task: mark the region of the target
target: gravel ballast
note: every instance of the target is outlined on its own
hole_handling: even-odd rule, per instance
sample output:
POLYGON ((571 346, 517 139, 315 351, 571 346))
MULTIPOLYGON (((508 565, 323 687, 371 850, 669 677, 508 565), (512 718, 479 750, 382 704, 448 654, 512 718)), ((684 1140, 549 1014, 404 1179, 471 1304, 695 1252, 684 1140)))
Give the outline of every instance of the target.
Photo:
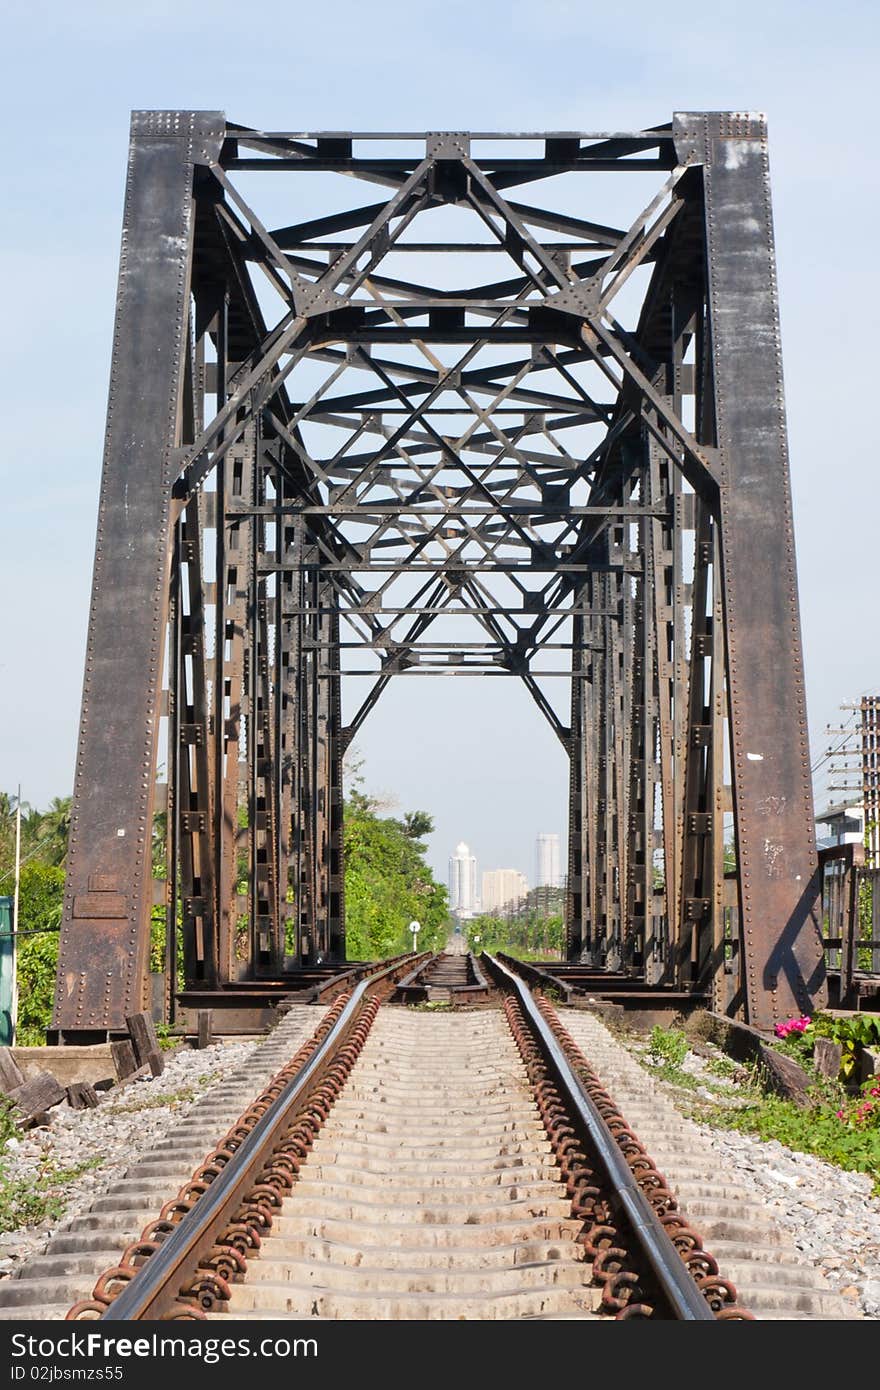
MULTIPOLYGON (((880 1199, 872 1195, 872 1180, 868 1174, 843 1170, 819 1157, 790 1149, 781 1142, 691 1119, 695 1101, 716 1105, 722 1097, 732 1107, 753 1097, 732 1082, 712 1087, 705 1059, 690 1050, 681 1067, 698 1081, 696 1091, 683 1091, 658 1079, 654 1083, 697 1130, 718 1157, 719 1173, 727 1173, 748 1192, 758 1208, 788 1232, 797 1251, 826 1278, 828 1287, 842 1296, 867 1319, 880 1320, 880 1199)), ((627 1039, 629 1050, 652 1072, 646 1044, 627 1039)))
POLYGON ((62 1214, 26 1228, 0 1233, 0 1277, 8 1277, 24 1259, 42 1252, 57 1227, 84 1211, 135 1161, 190 1112, 196 1103, 247 1060, 259 1044, 258 1040, 214 1045, 198 1052, 183 1046, 166 1055, 166 1068, 160 1077, 140 1079, 101 1094, 98 1108, 76 1111, 62 1104, 51 1109, 51 1124, 28 1130, 20 1140, 9 1140, 0 1159, 7 1180, 37 1182, 49 1165, 62 1173, 96 1164, 50 1189, 65 1206, 62 1214))
MULTIPOLYGON (((26 1193, 39 1192, 52 1198, 55 1210, 43 1219, 0 1233, 0 1280, 23 1274, 29 1260, 46 1252, 55 1236, 92 1210, 93 1204, 153 1153, 187 1121, 196 1122, 202 1113, 227 1117, 207 1122, 204 1153, 219 1140, 253 1095, 257 1093, 318 1026, 326 1008, 295 1004, 276 1029, 264 1038, 219 1043, 198 1051, 182 1045, 166 1055, 166 1068, 159 1078, 140 1078, 101 1094, 97 1108, 75 1111, 62 1104, 51 1109, 49 1124, 31 1129, 20 1138, 8 1140, 0 1158, 7 1193, 13 1184, 26 1193)), ((194 1163, 170 1187, 163 1201, 172 1198, 194 1163)))
MULTIPOLYGON (((263 1065, 253 1055, 263 1040, 217 1044, 200 1052, 181 1047, 166 1056, 166 1070, 160 1078, 142 1079, 102 1094, 98 1108, 74 1112, 62 1104, 51 1111, 51 1125, 37 1128, 7 1144, 0 1159, 6 1181, 45 1186, 47 1168, 66 1176, 54 1186, 64 1212, 33 1225, 0 1234, 0 1280, 17 1273, 29 1258, 43 1253, 58 1230, 89 1210, 93 1203, 209 1096, 224 1097, 249 1059, 256 1074, 268 1068, 270 1052, 263 1065)), ((816 1157, 791 1150, 777 1141, 764 1141, 752 1135, 691 1120, 702 1141, 717 1155, 719 1173, 726 1173, 751 1195, 757 1209, 785 1230, 804 1260, 820 1272, 828 1287, 864 1317, 880 1321, 880 1201, 871 1194, 871 1179, 865 1174, 844 1171, 816 1157)), ((283 1026, 292 1051, 316 1028, 325 1010, 303 1008, 283 1026)), ((651 1083, 687 1115, 696 1100, 713 1100, 712 1091, 683 1092, 652 1078, 651 1083)), ((700 1080, 704 1064, 691 1053, 684 1066, 700 1080)), ((578 1014, 562 1009, 562 1019, 578 1033, 578 1014)), ((644 1059, 645 1046, 630 1043, 631 1048, 644 1059)), ((626 1094, 617 1097, 626 1113, 626 1094)), ((280 1064, 273 1060, 269 1075, 280 1064)))

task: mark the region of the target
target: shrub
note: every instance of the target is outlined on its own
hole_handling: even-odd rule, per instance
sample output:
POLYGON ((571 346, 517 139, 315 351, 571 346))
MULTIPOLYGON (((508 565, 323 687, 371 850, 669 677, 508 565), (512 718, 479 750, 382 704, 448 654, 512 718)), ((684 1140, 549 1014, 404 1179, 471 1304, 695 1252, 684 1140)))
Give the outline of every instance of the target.
POLYGON ((64 878, 64 869, 34 862, 22 868, 18 928, 23 934, 16 941, 19 1002, 16 1042, 22 1045, 42 1045, 45 1041, 45 1032, 50 1024, 55 988, 64 878))
POLYGON ((649 1052, 654 1064, 680 1068, 688 1052, 688 1042, 685 1033, 678 1029, 667 1030, 656 1024, 652 1030, 649 1041, 649 1052))

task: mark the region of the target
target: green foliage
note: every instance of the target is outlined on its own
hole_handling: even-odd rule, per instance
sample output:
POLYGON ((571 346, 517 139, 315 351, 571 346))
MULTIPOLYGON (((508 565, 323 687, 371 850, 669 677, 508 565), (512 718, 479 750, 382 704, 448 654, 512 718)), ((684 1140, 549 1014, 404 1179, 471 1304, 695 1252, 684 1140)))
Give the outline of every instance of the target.
MULTIPOLYGON (((379 959, 411 949, 410 920, 420 921, 419 949, 438 950, 446 943, 449 927, 445 887, 435 881, 426 861, 422 837, 432 832, 434 820, 424 811, 407 812, 401 820, 379 816, 377 805, 361 792, 355 790, 346 808, 345 829, 346 867, 346 921, 350 959, 379 959)), ((58 948, 71 798, 56 798, 45 813, 23 806, 21 879, 18 954, 20 996, 17 1040, 24 1045, 42 1045, 51 1017, 58 957, 58 948)), ((0 873, 10 874, 14 860, 15 797, 0 792, 0 873)), ((161 972, 165 967, 166 908, 155 905, 150 914, 150 970, 161 972)), ((166 817, 161 812, 153 819, 152 866, 155 877, 166 873, 166 817)), ((237 922, 237 954, 246 953, 248 932, 246 915, 237 922)), ((238 890, 244 892, 247 886, 247 855, 237 855, 238 890)), ((238 818, 240 828, 247 828, 247 807, 241 806, 238 818)), ((179 987, 182 983, 182 950, 178 941, 179 987)))
POLYGON ((19 1138, 19 1131, 17 1122, 18 1110, 14 1103, 4 1096, 0 1096, 0 1152, 4 1149, 10 1138, 19 1138))
POLYGON ((445 945, 449 930, 446 888, 436 882, 425 860, 426 847, 414 833, 428 833, 431 823, 426 813, 416 812, 401 820, 379 816, 375 802, 355 789, 346 804, 344 825, 346 934, 348 959, 382 959, 411 949, 412 939, 408 924, 414 919, 420 921, 419 950, 439 950, 445 945))
POLYGON ((17 963, 19 994, 19 1005, 16 1041, 22 1045, 41 1045, 45 1043, 45 1031, 50 1022, 54 997, 58 955, 58 929, 60 925, 64 883, 64 869, 34 861, 24 866, 21 873, 19 913, 19 929, 23 934, 17 939, 17 963))
MULTIPOLYGON (((21 851, 23 867, 34 862, 62 868, 66 860, 70 823, 71 797, 55 797, 46 811, 41 812, 22 801, 22 822, 21 851)), ((11 893, 14 874, 15 850, 15 825, 17 798, 9 793, 0 793, 0 893, 11 893)))
MULTIPOLYGON (((880 1042, 880 1016, 861 1012, 844 1018, 819 1012, 815 1015, 810 1024, 800 1036, 803 1054, 808 1058, 812 1056, 815 1038, 826 1038, 842 1046, 840 1079, 847 1083, 855 1075, 861 1050, 880 1042)), ((795 1035, 790 1035, 784 1042, 790 1042, 795 1035)), ((797 1046, 793 1053, 797 1056, 797 1046)))
POLYGON ((163 878, 167 875, 168 824, 167 812, 161 811, 154 814, 153 818, 151 840, 151 865, 152 877, 163 878))
POLYGON ((656 1065, 666 1065, 675 1068, 680 1068, 688 1052, 688 1041, 683 1031, 675 1029, 667 1030, 656 1024, 652 1030, 649 1041, 649 1054, 656 1065))
POLYGON ((428 813, 421 811, 406 812, 403 817, 403 825, 404 833, 413 840, 420 840, 434 831, 434 820, 428 813))
POLYGON ((170 1051, 176 1048, 180 1041, 180 1036, 171 1032, 171 1028, 169 1024, 162 1022, 158 1022, 155 1026, 160 1049, 164 1051, 170 1051))
POLYGON ((151 908, 150 931, 150 972, 164 972, 165 964, 165 941, 167 921, 167 912, 164 906, 154 904, 151 908))
POLYGON ((824 1038, 841 1045, 842 1055, 839 1078, 844 1083, 850 1082, 855 1075, 862 1049, 880 1043, 880 1014, 859 1013, 848 1017, 838 1017, 820 1011, 808 1023, 805 1017, 798 1021, 807 1025, 800 1029, 795 1019, 777 1026, 777 1036, 773 1044, 775 1049, 793 1058, 803 1065, 811 1068, 816 1038, 824 1038))
POLYGON ((724 1079, 732 1078, 738 1070, 737 1064, 731 1058, 724 1056, 718 1056, 720 1057, 708 1059, 706 1065, 708 1072, 712 1075, 724 1079))
POLYGON ((868 1013, 859 1013, 846 1017, 835 1017, 819 1012, 814 1018, 808 1033, 812 1030, 815 1037, 827 1037, 836 1042, 852 1042, 861 1046, 869 1046, 880 1041, 880 1015, 868 1013))
MULTIPOLYGON (((23 1045, 39 1045, 45 1043, 45 1030, 49 1026, 54 996, 66 856, 70 824, 71 797, 55 797, 46 811, 41 812, 22 802, 21 873, 17 950, 19 1005, 16 1041, 23 1045)), ((14 877, 16 797, 0 792, 0 893, 12 894, 14 877)))
POLYGON ((770 1095, 736 1110, 720 1107, 701 1112, 701 1117, 715 1125, 754 1134, 764 1140, 777 1140, 794 1150, 815 1155, 845 1170, 866 1172, 872 1176, 875 1192, 880 1196, 880 1128, 852 1126, 845 1122, 844 1114, 827 1103, 804 1109, 791 1101, 770 1095))
POLYGON ((812 1066, 813 1046, 813 1035, 806 1030, 804 1033, 794 1032, 783 1038, 774 1038, 772 1044, 773 1050, 789 1057, 808 1069, 812 1066))
POLYGON ((100 1166, 104 1161, 104 1156, 97 1156, 70 1168, 63 1169, 47 1156, 42 1159, 36 1174, 23 1178, 10 1179, 0 1165, 0 1233, 10 1232, 26 1226, 32 1226, 47 1218, 55 1220, 64 1214, 66 1203, 64 1188, 82 1174, 100 1166))
POLYGON ((549 953, 560 952, 564 941, 563 918, 558 915, 545 916, 535 911, 507 919, 485 914, 474 918, 466 924, 468 947, 476 952, 486 951, 492 954, 501 951, 523 958, 545 959, 549 953))

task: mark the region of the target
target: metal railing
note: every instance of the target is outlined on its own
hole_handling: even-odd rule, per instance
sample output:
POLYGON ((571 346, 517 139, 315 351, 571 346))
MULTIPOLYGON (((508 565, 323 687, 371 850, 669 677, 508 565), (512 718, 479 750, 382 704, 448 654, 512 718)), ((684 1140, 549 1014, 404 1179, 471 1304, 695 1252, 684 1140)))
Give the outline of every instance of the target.
POLYGON ((819 850, 819 869, 821 885, 821 925, 827 968, 840 972, 840 1003, 844 1003, 852 997, 857 977, 880 973, 880 869, 866 866, 864 847, 856 842, 819 850))

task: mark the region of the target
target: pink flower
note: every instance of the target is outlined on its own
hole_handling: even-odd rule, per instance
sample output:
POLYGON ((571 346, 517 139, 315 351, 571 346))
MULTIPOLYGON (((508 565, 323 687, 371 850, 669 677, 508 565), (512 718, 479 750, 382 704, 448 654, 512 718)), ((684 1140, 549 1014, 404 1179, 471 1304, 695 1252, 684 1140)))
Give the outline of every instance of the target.
POLYGON ((793 1032, 803 1033, 810 1024, 812 1019, 808 1016, 803 1015, 797 1018, 791 1018, 781 1023, 776 1024, 774 1029, 776 1036, 783 1039, 793 1032))

